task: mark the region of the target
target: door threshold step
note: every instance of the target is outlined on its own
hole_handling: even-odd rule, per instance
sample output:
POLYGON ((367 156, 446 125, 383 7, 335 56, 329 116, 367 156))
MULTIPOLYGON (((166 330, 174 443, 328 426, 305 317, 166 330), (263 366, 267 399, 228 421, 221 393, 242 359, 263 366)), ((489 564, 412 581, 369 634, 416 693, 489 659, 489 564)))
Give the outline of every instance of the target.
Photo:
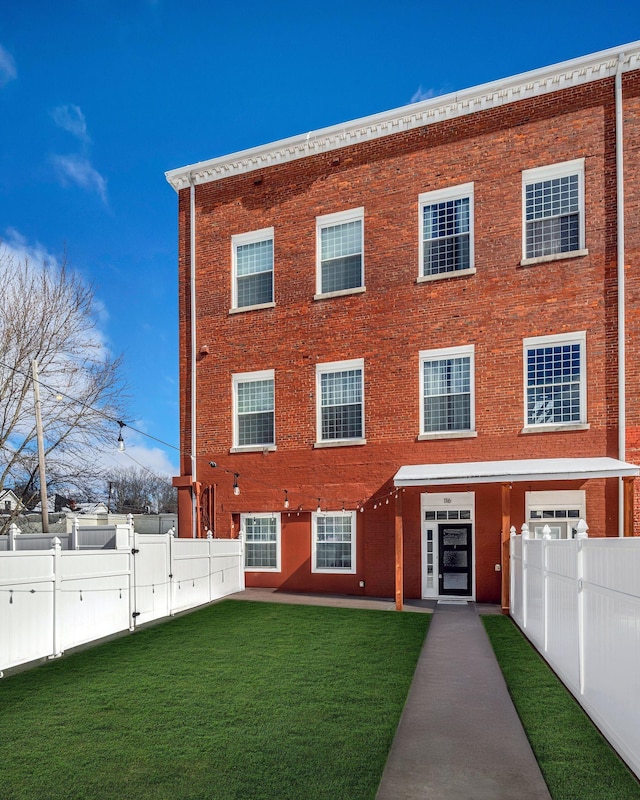
POLYGON ((462 605, 467 605, 469 601, 460 599, 438 599, 438 604, 462 605))

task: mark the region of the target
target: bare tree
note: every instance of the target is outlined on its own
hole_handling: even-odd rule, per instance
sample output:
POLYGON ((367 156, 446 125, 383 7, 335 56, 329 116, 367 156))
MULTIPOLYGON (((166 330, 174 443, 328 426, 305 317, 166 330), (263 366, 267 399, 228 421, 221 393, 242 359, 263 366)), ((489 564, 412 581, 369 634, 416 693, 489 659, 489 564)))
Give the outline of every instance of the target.
POLYGON ((99 476, 97 451, 113 446, 119 428, 115 422, 122 414, 123 394, 119 359, 112 357, 101 339, 96 326, 96 305, 92 288, 65 265, 41 265, 18 259, 7 249, 0 248, 0 272, 3 288, 0 298, 0 488, 23 488, 23 503, 29 504, 38 487, 38 465, 31 365, 34 358, 38 361, 48 485, 52 490, 81 490, 90 480, 99 476))
POLYGON ((107 475, 108 483, 108 502, 109 510, 116 513, 143 513, 149 511, 156 513, 175 513, 177 509, 177 501, 176 492, 169 477, 157 475, 146 469, 131 467, 117 469, 107 475))

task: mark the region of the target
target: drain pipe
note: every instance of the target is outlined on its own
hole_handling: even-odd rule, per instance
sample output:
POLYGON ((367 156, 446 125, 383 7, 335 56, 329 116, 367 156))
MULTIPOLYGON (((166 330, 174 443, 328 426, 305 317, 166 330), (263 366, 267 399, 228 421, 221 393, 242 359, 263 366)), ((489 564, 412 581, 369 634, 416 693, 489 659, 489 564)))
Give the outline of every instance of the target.
MULTIPOLYGON (((617 329, 618 343, 618 456, 621 461, 626 461, 626 376, 625 321, 625 271, 624 188, 623 117, 622 72, 625 54, 621 53, 618 58, 618 63, 615 78, 616 155, 617 237, 617 285, 618 325, 617 329)), ((618 536, 624 536, 624 495, 622 478, 618 478, 618 536)))
POLYGON ((196 288, 195 284, 196 276, 196 244, 195 227, 196 221, 195 186, 192 173, 187 175, 190 187, 190 285, 191 371, 191 421, 190 432, 191 444, 190 449, 192 492, 192 537, 196 538, 198 532, 196 527, 197 517, 197 498, 194 490, 197 477, 196 470, 197 466, 196 457, 196 413, 197 409, 196 396, 196 288))

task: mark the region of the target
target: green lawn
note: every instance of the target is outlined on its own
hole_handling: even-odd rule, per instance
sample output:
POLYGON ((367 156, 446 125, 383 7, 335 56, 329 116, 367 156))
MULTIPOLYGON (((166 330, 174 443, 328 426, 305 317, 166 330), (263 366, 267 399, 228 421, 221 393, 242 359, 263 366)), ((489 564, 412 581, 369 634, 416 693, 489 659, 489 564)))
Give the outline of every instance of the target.
POLYGON ((206 800, 323 800, 374 798, 431 616, 427 615, 226 601, 157 626, 0 681, 0 799, 5 800, 128 800, 206 800))
POLYGON ((501 667, 510 693, 550 791, 553 800, 640 800, 640 785, 591 722, 579 705, 510 619, 502 616, 484 616, 482 619, 501 667))

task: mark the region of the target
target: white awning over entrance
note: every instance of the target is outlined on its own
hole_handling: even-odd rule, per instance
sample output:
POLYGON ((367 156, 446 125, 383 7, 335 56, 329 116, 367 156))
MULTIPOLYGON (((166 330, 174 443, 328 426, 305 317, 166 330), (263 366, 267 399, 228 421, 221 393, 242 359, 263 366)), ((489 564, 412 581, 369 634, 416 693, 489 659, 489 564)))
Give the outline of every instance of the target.
POLYGON ((589 457, 585 458, 561 458, 434 464, 402 466, 394 476, 394 485, 398 487, 487 483, 504 483, 530 481, 581 480, 597 478, 634 477, 640 474, 640 467, 609 457, 589 457))

